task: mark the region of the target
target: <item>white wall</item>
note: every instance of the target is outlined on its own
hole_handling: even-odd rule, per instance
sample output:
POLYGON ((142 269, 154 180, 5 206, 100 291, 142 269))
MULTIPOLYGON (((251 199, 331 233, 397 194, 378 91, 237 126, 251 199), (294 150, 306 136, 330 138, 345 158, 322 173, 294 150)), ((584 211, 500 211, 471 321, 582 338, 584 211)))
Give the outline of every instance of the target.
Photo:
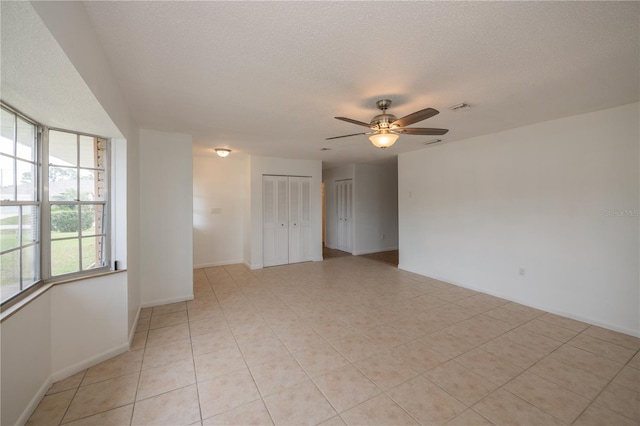
MULTIPOLYGON (((35 26, 43 25, 55 39, 54 43, 44 43, 38 39, 32 40, 35 45, 22 49, 27 63, 32 60, 34 51, 43 57, 67 56, 83 80, 74 87, 65 86, 64 98, 73 112, 79 94, 85 93, 87 86, 95 97, 98 111, 107 112, 91 124, 100 128, 112 128, 113 132, 98 132, 106 137, 116 137, 112 181, 117 211, 113 217, 114 237, 114 257, 126 263, 129 271, 107 276, 87 279, 53 287, 8 318, 3 315, 0 334, 2 343, 2 369, 1 424, 13 425, 25 422, 52 382, 86 368, 127 349, 129 331, 135 328, 134 321, 140 306, 138 210, 139 201, 138 158, 138 131, 124 100, 82 3, 76 2, 36 2, 28 4, 37 12, 39 19, 29 15, 22 25, 35 26)), ((61 85, 72 81, 66 76, 62 78, 44 65, 37 72, 22 76, 29 85, 40 89, 34 99, 23 99, 12 104, 21 110, 22 104, 36 103, 50 110, 47 116, 56 117, 55 106, 59 106, 61 85), (58 86, 49 84, 50 80, 58 82, 58 86)), ((3 72, 10 72, 16 64, 3 61, 3 72)))
POLYGON ((245 200, 249 195, 247 188, 248 175, 247 170, 248 156, 233 154, 226 158, 214 157, 193 157, 193 260, 194 268, 240 263, 243 261, 243 229, 245 200))
POLYGON ((399 156, 399 172, 400 268, 441 279, 536 307, 635 335, 640 335, 639 252, 639 103, 557 120, 428 148, 399 156), (525 276, 519 276, 520 268, 524 268, 525 276))
POLYGON ((311 256, 314 261, 322 261, 322 236, 321 211, 322 205, 321 194, 322 168, 321 161, 288 159, 281 158, 252 156, 250 161, 251 167, 251 230, 251 249, 249 267, 253 269, 263 268, 263 223, 262 210, 263 206, 262 195, 262 178, 263 174, 298 176, 311 176, 311 221, 312 225, 311 236, 311 256))
POLYGON ((127 233, 127 256, 126 261, 128 293, 128 323, 130 338, 130 342, 135 331, 137 319, 141 305, 141 250, 140 231, 141 227, 140 208, 140 173, 139 169, 140 159, 140 152, 139 135, 137 132, 135 137, 131 137, 127 140, 126 149, 127 162, 126 167, 127 207, 126 215, 127 233))
POLYGON ((352 219, 353 241, 352 254, 356 255, 398 249, 398 193, 397 162, 393 161, 386 164, 353 164, 323 171, 323 180, 325 184, 325 245, 330 248, 336 248, 338 244, 338 219, 336 213, 336 199, 335 182, 339 180, 353 179, 353 206, 352 219))
POLYGON ((116 273, 54 286, 11 316, 2 321, 0 334, 2 351, 1 364, 2 407, 0 423, 4 425, 24 424, 52 383, 76 373, 127 350, 129 346, 127 316, 127 272, 116 273))
POLYGON ((35 408, 51 383, 51 333, 49 325, 51 315, 50 294, 46 293, 6 320, 2 322, 0 335, 2 352, 1 361, 1 410, 0 425, 14 425, 20 421, 24 423, 28 414, 35 408))
POLYGON ((397 161, 385 165, 355 164, 355 173, 353 194, 354 222, 353 254, 357 255, 398 249, 398 192, 397 161))
POLYGON ((248 176, 245 180, 245 186, 244 191, 245 193, 243 209, 243 262, 246 266, 251 267, 251 261, 252 225, 252 203, 251 194, 252 182, 250 176, 251 176, 252 158, 249 157, 245 165, 245 176, 248 176))
MULTIPOLYGON (((83 4, 79 2, 30 2, 32 6, 80 75, 86 85, 91 91, 102 108, 117 127, 126 140, 126 161, 121 175, 126 183, 126 203, 120 202, 121 211, 126 208, 126 221, 120 220, 119 225, 125 228, 126 248, 126 256, 119 255, 119 261, 123 263, 128 270, 127 278, 128 282, 128 324, 132 334, 135 328, 135 320, 140 307, 140 259, 139 210, 140 185, 139 178, 139 135, 138 128, 123 97, 100 42, 92 26, 83 4)), ((38 77, 46 81, 47 68, 43 68, 38 77)), ((45 90, 52 90, 55 94, 55 88, 45 86, 45 90)))
POLYGON ((140 161, 140 222, 141 302, 143 306, 151 306, 193 299, 193 181, 192 158, 192 135, 163 132, 141 129, 140 134, 140 161))
POLYGON ((51 369, 55 380, 59 380, 121 352, 128 350, 127 291, 126 271, 125 272, 54 286, 51 290, 51 316, 50 320, 51 334, 51 369))

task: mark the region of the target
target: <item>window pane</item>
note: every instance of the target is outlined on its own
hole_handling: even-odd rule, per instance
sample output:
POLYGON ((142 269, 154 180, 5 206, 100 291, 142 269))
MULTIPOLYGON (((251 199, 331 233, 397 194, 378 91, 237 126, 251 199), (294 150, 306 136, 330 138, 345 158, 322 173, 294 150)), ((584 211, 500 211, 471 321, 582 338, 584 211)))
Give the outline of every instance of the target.
POLYGON ((53 241, 51 243, 51 264, 52 276, 56 276, 79 271, 79 243, 78 239, 69 239, 71 240, 53 241))
POLYGON ((99 168, 98 163, 98 146, 96 142, 97 138, 86 136, 80 136, 80 167, 95 168, 99 168))
POLYGON ((14 139, 15 135, 14 131, 15 127, 15 115, 3 109, 2 108, 0 115, 0 152, 10 155, 14 156, 14 139))
POLYGON ((73 201, 77 199, 77 169, 73 168, 53 167, 49 167, 49 199, 52 201, 73 201))
POLYGON ((80 169, 80 186, 81 190, 80 199, 82 201, 104 201, 105 185, 105 175, 104 171, 88 170, 80 169))
POLYGON ((20 251, 17 250, 12 252, 4 254, 0 256, 0 281, 1 285, 0 290, 0 296, 2 301, 3 301, 11 297, 20 291, 20 280, 19 276, 20 272, 20 264, 19 259, 20 251))
POLYGON ((17 151, 16 156, 29 161, 35 161, 35 157, 36 129, 34 125, 25 121, 18 117, 17 122, 18 131, 17 134, 17 151))
POLYGON ((18 160, 16 161, 18 182, 17 191, 17 196, 19 201, 36 201, 35 170, 35 165, 32 163, 18 160))
POLYGON ((104 245, 103 241, 103 237, 87 237, 82 239, 82 269, 85 270, 104 266, 103 265, 103 249, 104 245))
POLYGON ((51 205, 51 238, 55 239, 71 237, 75 237, 79 235, 79 222, 78 205, 51 205))
POLYGON ((22 206, 22 245, 29 244, 35 242, 39 240, 39 223, 38 218, 39 206, 22 206))
POLYGON ((49 133, 49 164, 64 166, 77 166, 77 135, 75 134, 51 130, 49 133))
POLYGON ((39 245, 37 245, 26 247, 22 249, 22 287, 25 289, 36 283, 40 279, 39 266, 39 245))
POLYGON ((104 214, 105 210, 103 205, 84 205, 82 208, 82 235, 85 236, 101 234, 104 234, 104 214))
POLYGON ((15 201, 15 195, 14 174, 15 160, 9 157, 4 156, 0 154, 0 183, 1 199, 9 201, 15 201))
POLYGON ((0 206, 0 251, 3 251, 18 247, 20 246, 19 237, 19 214, 20 208, 16 206, 0 206))

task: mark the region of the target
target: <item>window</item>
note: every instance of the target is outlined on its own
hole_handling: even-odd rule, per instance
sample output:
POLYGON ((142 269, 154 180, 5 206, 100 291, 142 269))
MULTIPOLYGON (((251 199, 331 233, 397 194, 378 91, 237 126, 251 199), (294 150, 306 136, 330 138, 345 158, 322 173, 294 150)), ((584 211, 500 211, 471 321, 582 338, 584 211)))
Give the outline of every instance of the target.
POLYGON ((0 126, 1 133, 0 158, 1 162, 0 183, 1 196, 0 237, 1 303, 6 302, 38 283, 67 276, 71 274, 81 275, 109 266, 108 212, 109 208, 108 163, 109 141, 103 138, 70 131, 46 129, 2 104, 0 126))
POLYGON ((0 112, 0 187, 2 203, 0 207, 0 279, 1 283, 0 296, 2 302, 40 281, 40 247, 39 230, 41 205, 38 181, 38 139, 37 126, 32 122, 3 107, 0 112))
POLYGON ((50 273, 52 277, 106 266, 106 191, 106 140, 101 138, 56 130, 49 130, 48 135, 48 198, 50 209, 50 273))

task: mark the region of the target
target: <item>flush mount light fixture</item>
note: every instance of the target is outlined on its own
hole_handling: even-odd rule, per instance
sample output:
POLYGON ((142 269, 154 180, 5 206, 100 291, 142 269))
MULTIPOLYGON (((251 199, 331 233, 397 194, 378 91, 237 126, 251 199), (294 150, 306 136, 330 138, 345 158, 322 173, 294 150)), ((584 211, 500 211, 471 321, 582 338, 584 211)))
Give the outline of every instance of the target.
POLYGON ((230 154, 231 150, 224 148, 216 148, 215 151, 216 152, 218 156, 223 158, 228 156, 230 154))
POLYGON ((399 135, 382 130, 378 133, 372 135, 368 138, 376 147, 384 149, 390 147, 395 144, 396 141, 399 137, 399 135))

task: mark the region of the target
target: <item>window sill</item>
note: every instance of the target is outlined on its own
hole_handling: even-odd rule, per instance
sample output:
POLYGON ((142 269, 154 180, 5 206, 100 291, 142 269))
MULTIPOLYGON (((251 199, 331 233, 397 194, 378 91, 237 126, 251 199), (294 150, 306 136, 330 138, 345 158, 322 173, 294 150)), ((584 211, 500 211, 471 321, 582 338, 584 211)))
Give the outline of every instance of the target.
POLYGON ((126 269, 119 270, 113 270, 103 271, 95 274, 73 277, 53 282, 48 282, 46 283, 23 299, 8 307, 3 309, 0 313, 0 323, 4 322, 7 319, 38 298, 54 286, 62 285, 96 278, 120 273, 126 271, 126 269))

